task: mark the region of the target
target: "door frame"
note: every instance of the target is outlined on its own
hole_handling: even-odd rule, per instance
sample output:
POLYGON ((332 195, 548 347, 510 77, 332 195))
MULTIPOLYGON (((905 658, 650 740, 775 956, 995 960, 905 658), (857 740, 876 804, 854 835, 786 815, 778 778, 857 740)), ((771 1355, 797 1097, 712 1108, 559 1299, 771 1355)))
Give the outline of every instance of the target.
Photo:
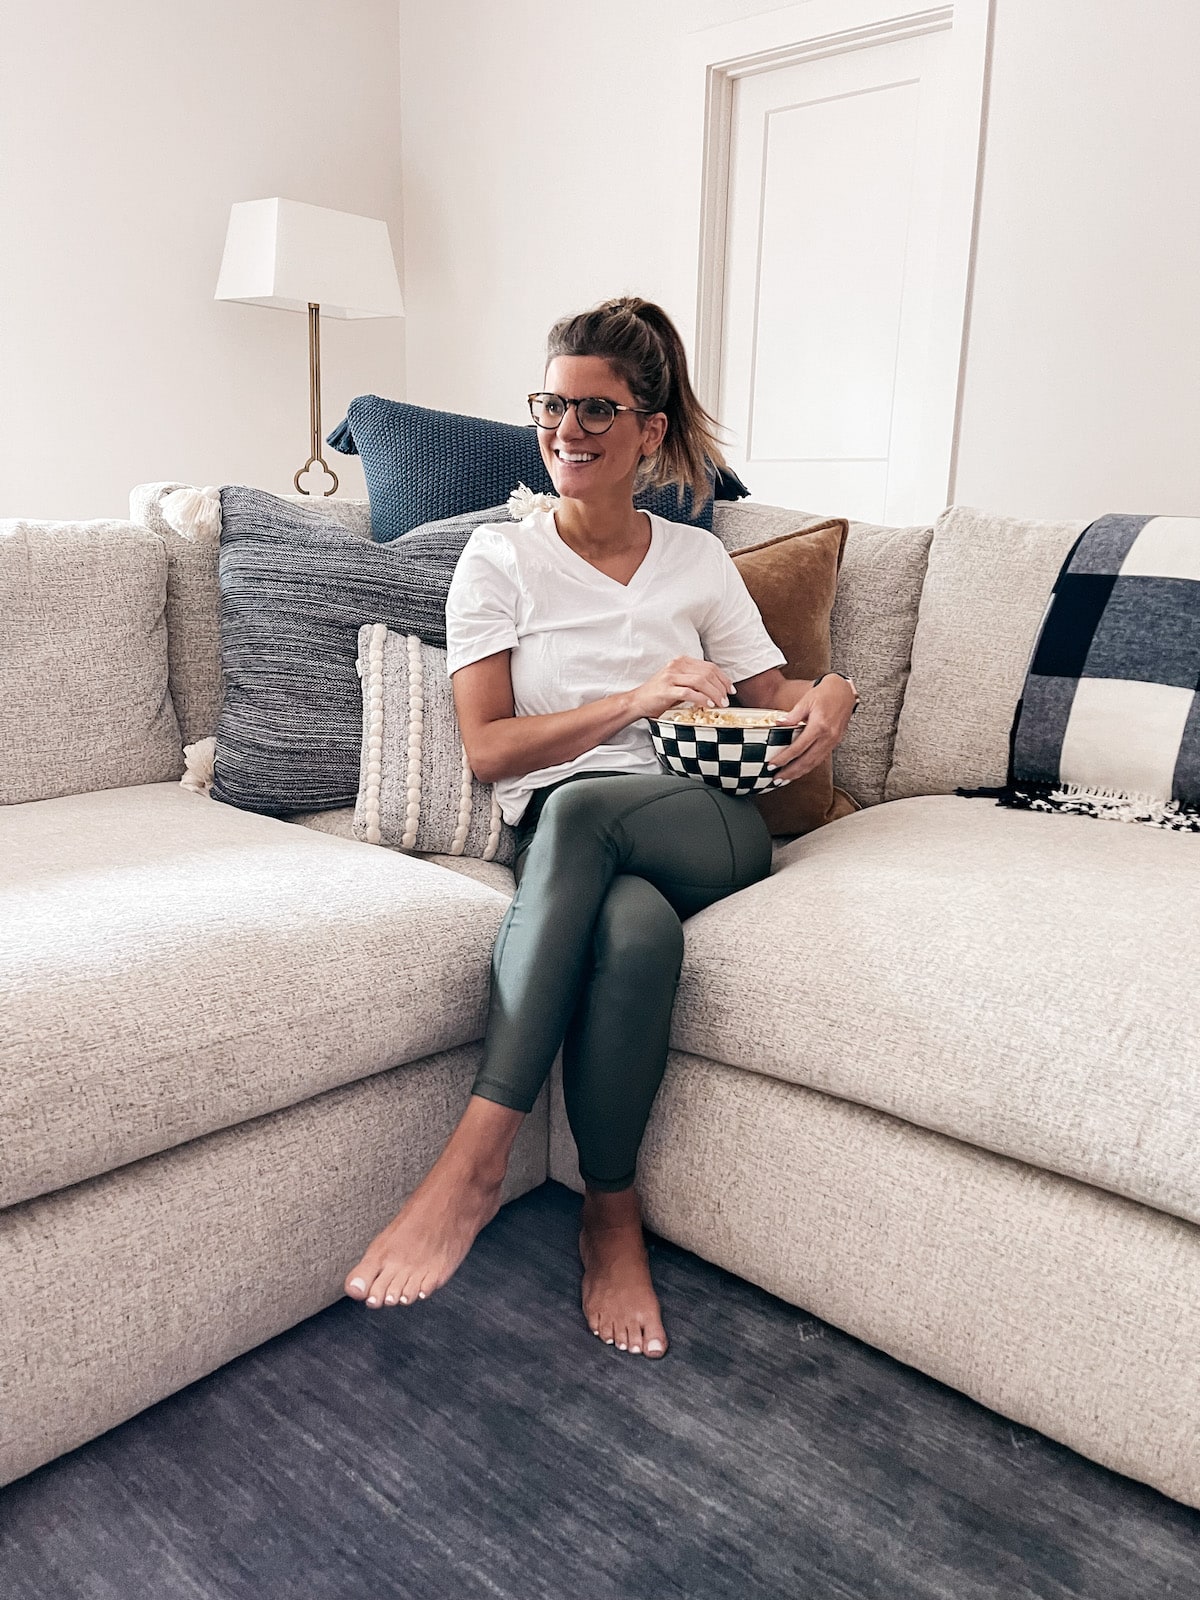
POLYGON ((714 413, 719 403, 734 89, 738 79, 790 65, 937 31, 951 31, 951 61, 939 213, 935 301, 940 313, 931 329, 920 460, 906 465, 901 519, 927 521, 929 512, 953 502, 983 165, 994 12, 993 0, 952 0, 916 11, 902 9, 902 0, 805 0, 778 10, 697 30, 689 36, 691 81, 703 85, 699 225, 699 262, 692 370, 694 387, 702 405, 714 413))

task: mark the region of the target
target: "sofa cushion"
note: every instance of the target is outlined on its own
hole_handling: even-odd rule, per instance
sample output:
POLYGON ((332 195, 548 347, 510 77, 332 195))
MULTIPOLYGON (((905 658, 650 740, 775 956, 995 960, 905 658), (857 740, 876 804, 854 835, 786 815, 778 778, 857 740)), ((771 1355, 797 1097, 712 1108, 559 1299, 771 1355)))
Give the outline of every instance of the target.
POLYGON ((166 602, 167 558, 162 541, 144 528, 116 520, 75 521, 0 521, 0 805, 177 778, 185 768, 179 729, 168 686, 166 602))
MULTIPOLYGON (((735 552, 732 558, 772 640, 787 657, 780 669, 788 679, 813 679, 830 669, 830 617, 847 535, 847 520, 835 517, 806 530, 779 535, 735 552)), ((754 799, 773 836, 798 835, 856 810, 855 802, 834 787, 831 756, 814 769, 778 789, 757 794, 754 799)))
POLYGON ((1001 786, 1007 775, 1010 731, 1031 654, 1058 572, 1088 520, 1030 521, 953 505, 940 515, 935 526, 912 646, 912 669, 899 719, 885 793, 887 799, 951 793, 958 787, 1001 786))
MULTIPOLYGON (((864 807, 882 802, 900 710, 907 684, 912 643, 933 529, 926 527, 895 528, 851 521, 830 621, 831 665, 854 679, 862 703, 833 759, 833 781, 864 807)), ((827 519, 817 515, 752 503, 716 506, 713 529, 730 553, 798 529, 805 530, 827 519)))
POLYGON ((361 684, 356 672, 359 627, 376 620, 444 647, 446 594, 453 571, 440 539, 427 555, 407 540, 381 545, 362 540, 329 520, 316 520, 290 503, 258 489, 230 485, 221 490, 220 629, 225 691, 218 721, 213 796, 220 801, 273 815, 352 804, 359 787, 362 722, 361 684))
MULTIPOLYGON (((417 858, 448 869, 481 883, 510 898, 514 891, 515 881, 511 867, 496 861, 463 855, 452 855, 440 853, 419 853, 417 858)), ((292 814, 284 820, 315 830, 329 833, 354 841, 356 807, 350 807, 318 812, 292 814)))
POLYGON ((1200 1222, 1199 990, 1200 840, 1191 835, 1001 809, 989 801, 947 797, 913 799, 864 810, 794 842, 778 854, 773 876, 697 914, 686 924, 686 955, 672 1023, 674 1047, 823 1091, 1200 1222))
POLYGON ((424 854, 443 852, 512 864, 515 856, 515 833, 503 821, 494 785, 474 778, 461 738, 445 650, 393 631, 381 623, 367 623, 359 631, 358 671, 362 681, 362 739, 359 787, 355 810, 355 836, 363 841, 424 854))
MULTIPOLYGON (((168 481, 138 485, 130 493, 130 519, 152 531, 162 540, 167 552, 167 595, 166 606, 169 683, 184 746, 214 736, 224 692, 224 678, 220 660, 218 568, 219 532, 184 537, 164 519, 160 505, 171 492, 193 486, 168 481)), ((364 542, 369 540, 370 523, 368 501, 282 496, 303 513, 336 524, 364 542)))
POLYGON ((53 1190, 204 1134, 310 1098, 324 1090, 483 1036, 491 950, 507 901, 487 887, 399 853, 371 848, 233 808, 170 783, 104 791, 0 809, 0 1125, 4 1130, 0 1206, 53 1190))

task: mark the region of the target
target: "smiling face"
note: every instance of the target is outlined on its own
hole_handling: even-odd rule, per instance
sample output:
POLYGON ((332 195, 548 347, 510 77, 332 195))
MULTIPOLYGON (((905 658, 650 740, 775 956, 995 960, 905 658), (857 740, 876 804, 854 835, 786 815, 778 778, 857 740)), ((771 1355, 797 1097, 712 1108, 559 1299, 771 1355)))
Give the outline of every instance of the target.
MULTIPOLYGON (((575 408, 571 406, 555 431, 537 430, 543 459, 559 496, 574 499, 610 499, 616 495, 632 497, 634 481, 643 456, 651 455, 658 449, 666 429, 666 417, 660 413, 647 417, 628 411, 618 413, 611 427, 601 435, 588 434, 579 424, 575 408)), ((635 408, 638 402, 625 382, 604 359, 594 356, 558 356, 548 364, 542 389, 571 398, 598 396, 635 408)))

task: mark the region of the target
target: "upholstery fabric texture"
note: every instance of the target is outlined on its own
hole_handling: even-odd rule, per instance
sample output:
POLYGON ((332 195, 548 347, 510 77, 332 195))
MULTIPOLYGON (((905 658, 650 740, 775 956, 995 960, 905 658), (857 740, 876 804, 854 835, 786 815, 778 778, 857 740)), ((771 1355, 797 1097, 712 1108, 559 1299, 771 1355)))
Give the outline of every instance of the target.
MULTIPOLYGON (((482 1051, 472 1043, 335 1088, 0 1212, 0 1381, 0 1486, 116 1425, 342 1298, 344 1274, 429 1169, 466 1106, 482 1051), (86 1285, 86 1293, 47 1293, 46 1283, 86 1285)), ((546 1092, 518 1132, 501 1197, 509 1200, 544 1181, 546 1154, 546 1092)))
MULTIPOLYGON (((732 557, 771 637, 788 659, 780 671, 788 678, 813 678, 830 668, 830 619, 848 526, 845 519, 834 518, 806 530, 783 534, 735 552, 732 557)), ((755 795, 755 803, 774 835, 799 835, 854 811, 856 802, 834 788, 831 757, 809 772, 779 789, 755 795)))
POLYGON ((354 804, 360 783, 361 689, 356 671, 358 629, 374 619, 438 645, 445 645, 445 598, 450 576, 441 535, 426 555, 417 540, 379 546, 262 491, 235 486, 222 489, 222 526, 219 564, 221 653, 226 687, 218 721, 213 798, 273 815, 354 804))
MULTIPOLYGON (((840 1098, 672 1051, 641 1147, 637 1180, 648 1227, 1023 1424, 1191 1505, 1200 1505, 1200 1446, 1193 1420, 1200 1412, 1200 1229, 1157 1210, 940 1135, 840 1098)), ((550 1175, 580 1188, 558 1083, 552 1084, 550 1175)), ((804 846, 835 840, 841 829, 817 831, 804 846)), ((880 814, 875 808, 853 821, 858 828, 880 814)))
POLYGON ((941 513, 935 525, 912 647, 912 669, 899 719, 885 799, 952 793, 956 788, 1002 784, 1007 774, 1010 730, 1030 657, 1058 571, 1087 521, 1031 521, 953 505, 941 513))
POLYGON ((0 805, 173 779, 184 772, 182 741, 168 683, 167 557, 162 541, 146 529, 116 519, 81 522, 12 520, 0 522, 0 805))
MULTIPOLYGON (((218 558, 219 538, 184 538, 163 519, 160 502, 174 490, 193 486, 170 482, 136 485, 130 495, 130 520, 155 532, 167 547, 167 640, 170 690, 180 724, 182 744, 191 744, 215 735, 224 691, 224 680, 220 659, 218 558)), ((406 537, 423 562, 444 568, 446 587, 465 542, 479 523, 505 519, 507 508, 499 505, 413 529, 406 537)), ((289 494, 278 498, 302 516, 344 529, 348 537, 369 544, 371 529, 369 502, 363 499, 316 498, 289 494)))
MULTIPOLYGON (((328 435, 327 442, 342 453, 361 456, 370 501, 373 540, 387 543, 423 524, 459 514, 476 506, 503 503, 522 482, 537 493, 554 493, 553 485, 543 463, 534 424, 516 425, 428 408, 369 394, 351 400, 345 419, 328 435)), ((712 528, 713 499, 697 509, 689 490, 681 504, 675 488, 648 490, 635 496, 635 504, 671 520, 712 528)))
POLYGON ((394 632, 381 623, 364 625, 359 633, 358 670, 362 680, 363 722, 360 786, 355 809, 354 834, 358 840, 426 854, 466 855, 510 865, 515 857, 515 832, 503 822, 493 786, 474 779, 460 735, 445 650, 394 632))
POLYGON ((138 485, 130 493, 130 521, 149 529, 163 542, 167 561, 166 596, 166 624, 169 685, 179 724, 181 747, 214 735, 225 686, 220 663, 218 561, 218 537, 184 538, 161 517, 161 501, 173 491, 192 486, 171 482, 138 485))
POLYGON ((508 902, 483 885, 395 852, 376 850, 230 807, 169 782, 67 797, 0 809, 0 1124, 5 1130, 0 1206, 71 1184, 219 1128, 245 1121, 374 1072, 482 1037, 486 1016, 491 948, 508 902))
MULTIPOLYGON (((510 899, 514 893, 515 883, 511 868, 497 861, 468 856, 433 852, 419 857, 434 865, 444 867, 485 885, 510 899)), ((355 807, 309 813, 300 813, 287 817, 286 821, 348 839, 354 839, 355 807)))
MULTIPOLYGON (((850 521, 830 623, 831 667, 853 677, 862 702, 833 758, 833 781, 863 807, 882 802, 899 714, 907 684, 913 636, 933 531, 931 526, 897 528, 850 521)), ((825 519, 809 514, 751 502, 737 505, 717 504, 713 530, 732 555, 744 547, 795 531, 807 531, 825 519)))
POLYGON ((920 1126, 1200 1222, 1200 1111, 1195 1064, 1200 1058, 1200 1010, 1189 1000, 1200 992, 1200 850, 1194 837, 1152 828, 1098 826, 1092 819, 1005 810, 988 801, 934 796, 874 807, 792 842, 776 855, 772 876, 690 918, 671 1036, 674 1047, 875 1107, 920 1126), (806 951, 803 982, 780 983, 772 951, 806 951))

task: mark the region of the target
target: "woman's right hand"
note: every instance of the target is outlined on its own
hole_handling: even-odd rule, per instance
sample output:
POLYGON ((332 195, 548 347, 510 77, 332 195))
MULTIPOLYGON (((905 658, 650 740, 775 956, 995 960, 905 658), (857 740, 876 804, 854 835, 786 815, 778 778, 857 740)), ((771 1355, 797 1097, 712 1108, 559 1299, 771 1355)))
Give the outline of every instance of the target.
POLYGON ((703 707, 727 706, 734 686, 727 674, 709 661, 683 656, 671 660, 651 678, 632 691, 635 720, 646 717, 658 718, 668 709, 685 701, 703 707))

